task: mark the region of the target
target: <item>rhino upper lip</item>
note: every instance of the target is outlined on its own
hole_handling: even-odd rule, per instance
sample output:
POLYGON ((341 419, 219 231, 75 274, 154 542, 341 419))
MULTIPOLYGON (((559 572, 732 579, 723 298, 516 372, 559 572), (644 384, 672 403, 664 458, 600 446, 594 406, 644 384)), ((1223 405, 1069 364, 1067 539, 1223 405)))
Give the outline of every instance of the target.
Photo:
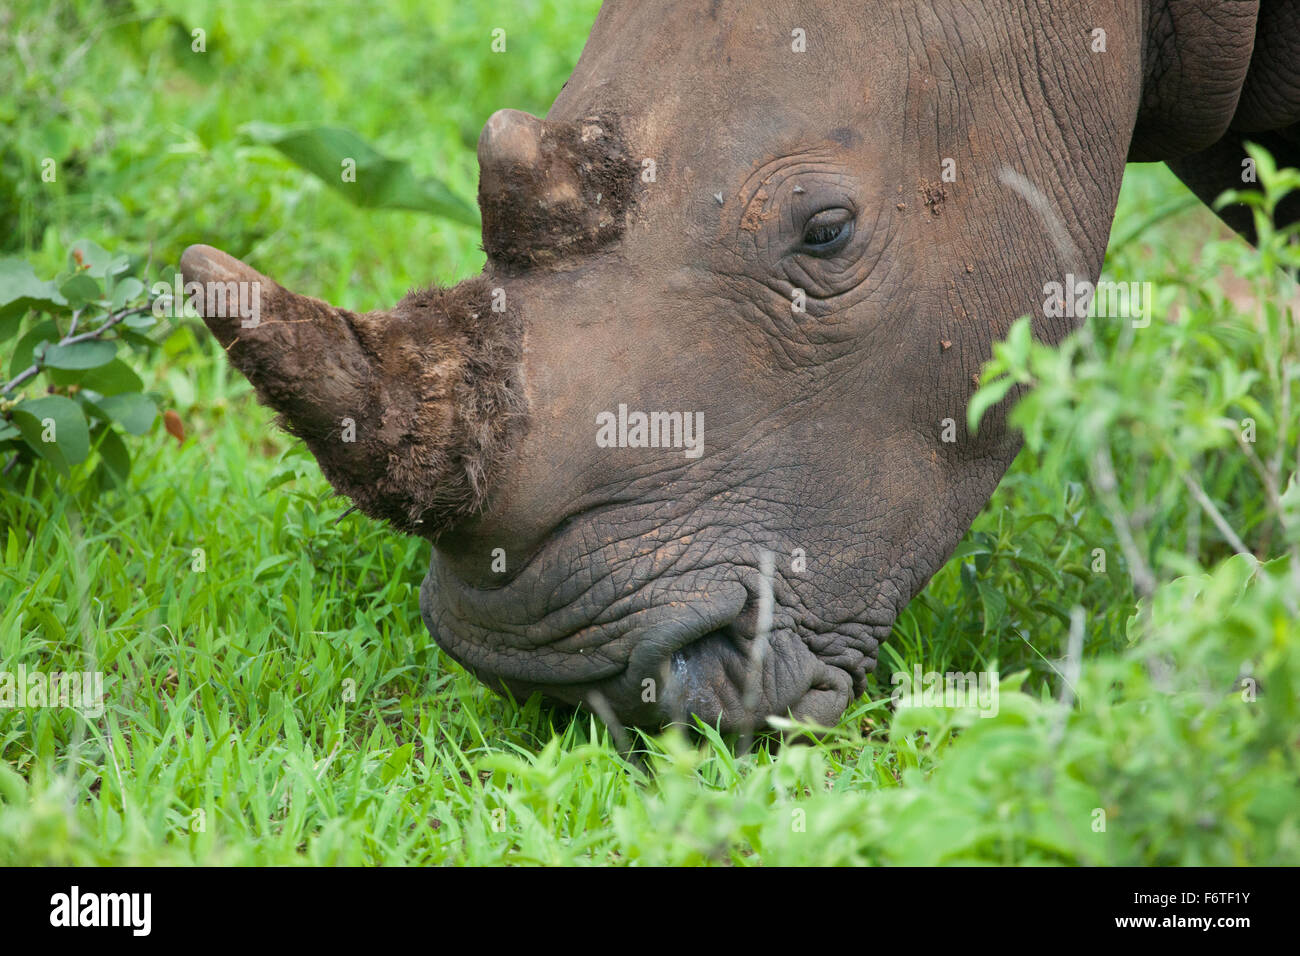
MULTIPOLYGON (((725 595, 726 585, 717 588, 719 592, 689 606, 691 613, 681 613, 664 622, 646 628, 643 634, 638 635, 628 659, 627 671, 635 677, 656 676, 670 666, 672 661, 685 647, 706 639, 716 633, 730 634, 748 599, 748 593, 739 582, 732 582, 739 593, 733 596, 725 595)), ((635 628, 628 632, 628 637, 637 632, 635 628)))
MULTIPOLYGON (((558 650, 588 654, 600 644, 631 644, 626 668, 650 676, 677 651, 718 631, 730 631, 751 597, 739 579, 715 579, 693 586, 688 573, 680 588, 656 595, 655 580, 634 581, 616 595, 614 601, 628 601, 630 608, 624 620, 599 622, 574 613, 582 604, 586 592, 552 596, 560 601, 543 612, 542 618, 570 618, 565 630, 539 635, 529 626, 532 636, 521 642, 522 646, 558 650)), ((567 548, 563 535, 574 526, 626 506, 627 502, 605 500, 570 512, 547 532, 524 561, 519 561, 507 580, 484 586, 457 573, 453 564, 443 560, 440 578, 472 605, 487 601, 481 608, 481 623, 474 623, 475 614, 464 622, 476 630, 494 631, 491 608, 507 599, 511 589, 537 592, 539 557, 555 555, 555 563, 575 563, 575 557, 564 558, 567 548)), ((511 645, 524 636, 515 626, 498 632, 511 645)))
POLYGON ((559 546, 560 540, 571 527, 584 521, 594 520, 603 513, 612 512, 636 502, 630 498, 625 500, 604 500, 577 508, 567 513, 552 525, 540 537, 525 557, 514 563, 513 569, 503 580, 495 581, 481 588, 483 590, 497 590, 510 587, 514 582, 525 575, 535 560, 549 550, 559 546))

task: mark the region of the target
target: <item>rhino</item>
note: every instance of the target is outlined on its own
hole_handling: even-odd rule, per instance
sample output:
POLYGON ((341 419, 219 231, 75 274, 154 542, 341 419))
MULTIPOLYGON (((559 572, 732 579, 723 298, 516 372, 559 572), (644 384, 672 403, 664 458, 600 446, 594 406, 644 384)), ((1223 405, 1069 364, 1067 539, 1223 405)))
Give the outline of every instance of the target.
MULTIPOLYGON (((964 413, 994 343, 1025 313, 1038 340, 1056 344, 1082 321, 1081 313, 1044 309, 1044 289, 1077 277, 1098 279, 1126 161, 1164 161, 1204 200, 1241 183, 1246 140, 1262 143, 1284 162, 1300 159, 1300 11, 1274 0, 881 1, 864 3, 609 0, 600 11, 577 65, 544 119, 506 108, 488 118, 477 144, 484 272, 449 288, 414 290, 391 309, 360 314, 287 290, 247 264, 206 245, 190 246, 180 261, 185 283, 257 288, 259 311, 201 307, 206 324, 284 427, 304 441, 334 489, 364 513, 434 545, 418 606, 431 635, 448 655, 496 690, 587 707, 616 724, 655 728, 694 716, 727 732, 764 728, 775 715, 832 726, 863 689, 896 616, 954 550, 1021 446, 1002 401, 972 434, 964 413)), ((1249 239, 1249 212, 1235 205, 1221 215, 1249 239)), ((1281 223, 1300 218, 1295 202, 1278 209, 1281 223)))

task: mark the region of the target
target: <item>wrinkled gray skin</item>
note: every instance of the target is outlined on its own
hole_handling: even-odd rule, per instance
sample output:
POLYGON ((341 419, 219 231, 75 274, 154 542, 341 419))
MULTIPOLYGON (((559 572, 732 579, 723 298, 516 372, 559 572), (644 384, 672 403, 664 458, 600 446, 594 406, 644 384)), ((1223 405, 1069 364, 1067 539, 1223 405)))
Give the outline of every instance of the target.
MULTIPOLYGON (((621 141, 633 168, 626 202, 569 246, 528 217, 566 188, 599 205, 578 179, 520 185, 546 135, 535 120, 509 110, 491 118, 480 143, 488 285, 504 289, 523 334, 517 380, 526 406, 482 502, 440 524, 420 604, 426 624, 445 651, 494 686, 589 706, 626 724, 657 726, 692 714, 735 731, 786 714, 832 725, 861 689, 895 617, 952 551, 1019 449, 999 405, 974 437, 965 430, 965 408, 992 344, 1020 314, 1033 314, 1035 334, 1054 343, 1071 331, 1072 319, 1043 319, 1044 283, 1098 277, 1126 158, 1167 161, 1205 196, 1240 184, 1240 131, 1272 146, 1284 162, 1298 159, 1300 28, 1289 6, 1248 2, 882 0, 874 3, 642 2, 607 2, 574 72, 547 116, 548 130, 582 129, 596 120, 621 141), (597 447, 596 416, 622 404, 633 410, 703 412, 704 455, 690 459, 679 449, 597 447), (756 645, 760 552, 775 555, 773 622, 766 646, 756 645), (826 210, 853 223, 850 237, 826 252, 808 244, 809 218, 826 210), (791 311, 794 289, 807 290, 806 312, 791 311), (806 33, 806 53, 792 50, 794 29, 806 33), (941 181, 945 159, 954 160, 955 182, 941 181), (494 549, 504 549, 506 571, 493 570, 494 549), (654 182, 635 175, 653 158, 654 182), (941 440, 950 418, 957 440, 941 440)), ((183 261, 187 280, 258 275, 200 246, 183 261)), ((250 374, 265 399, 284 411, 285 398, 273 396, 275 349, 250 374)), ((347 491, 320 435, 312 447, 336 486, 347 491)))

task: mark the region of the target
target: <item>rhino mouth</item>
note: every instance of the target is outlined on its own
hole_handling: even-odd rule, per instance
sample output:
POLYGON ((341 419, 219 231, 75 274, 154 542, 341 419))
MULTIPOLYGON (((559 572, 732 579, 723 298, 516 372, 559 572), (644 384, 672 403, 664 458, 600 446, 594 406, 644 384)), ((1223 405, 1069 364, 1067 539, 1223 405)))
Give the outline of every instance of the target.
POLYGON ((803 637, 791 628, 777 628, 757 636, 738 623, 709 632, 679 649, 671 657, 671 676, 661 717, 669 717, 674 723, 688 723, 693 715, 726 732, 745 732, 768 728, 770 717, 792 718, 826 726, 833 725, 847 706, 863 690, 853 675, 812 653, 803 637))
POLYGON ((536 583, 526 572, 503 588, 476 588, 440 563, 436 553, 421 591, 421 610, 432 636, 448 655, 490 686, 523 701, 536 692, 566 704, 586 707, 626 725, 649 727, 694 723, 693 716, 728 733, 766 728, 768 716, 793 717, 831 726, 862 688, 888 626, 846 625, 851 630, 814 634, 792 622, 788 612, 761 635, 756 625, 756 568, 727 563, 668 580, 642 580, 627 592, 616 593, 610 603, 621 610, 591 621, 590 602, 579 597, 566 604, 527 603, 536 583))

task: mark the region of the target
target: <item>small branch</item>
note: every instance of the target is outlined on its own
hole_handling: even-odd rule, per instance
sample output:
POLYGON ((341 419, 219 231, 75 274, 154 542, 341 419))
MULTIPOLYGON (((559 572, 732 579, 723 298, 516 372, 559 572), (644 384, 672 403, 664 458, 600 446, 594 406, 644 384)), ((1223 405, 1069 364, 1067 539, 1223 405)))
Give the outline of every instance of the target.
POLYGON ((1090 462, 1093 485, 1100 495, 1121 549, 1128 563, 1135 587, 1141 597, 1149 597, 1157 588, 1157 581, 1138 548, 1127 517, 1116 493, 1118 484, 1108 443, 1102 444, 1095 452, 1090 462))
POLYGON ((151 311, 151 305, 141 305, 115 313, 102 325, 94 330, 74 336, 66 337, 57 344, 66 345, 97 338, 108 329, 118 324, 126 318, 135 315, 151 311))
MULTIPOLYGON (((1270 472, 1253 448, 1236 430, 1237 424, 1229 419, 1225 424, 1234 432, 1238 446, 1245 456, 1260 479, 1272 507, 1280 512, 1279 488, 1275 477, 1270 472)), ((1283 447, 1284 443, 1279 443, 1279 447, 1283 447)))
MULTIPOLYGON (((151 305, 142 305, 111 314, 103 324, 95 329, 74 335, 78 313, 74 315, 72 327, 67 335, 56 344, 61 347, 85 341, 99 339, 102 334, 128 317, 150 311, 151 305)), ((21 372, 0 389, 0 394, 9 395, 18 387, 39 373, 43 367, 40 362, 35 362, 30 366, 21 372)))
POLYGON ((743 755, 748 754, 753 742, 754 732, 757 727, 764 665, 770 649, 769 638, 773 622, 774 602, 773 584, 774 570, 774 554, 763 548, 759 557, 758 601, 756 629, 748 654, 749 658, 742 695, 742 716, 745 722, 745 727, 740 740, 739 752, 743 755))
POLYGON ((1184 472, 1181 477, 1190 492, 1218 529, 1235 551, 1242 554, 1253 554, 1249 549, 1226 521, 1196 480, 1184 472))
POLYGON ((1084 638, 1084 608, 1076 605, 1071 610, 1066 656, 1064 662, 1065 671, 1056 670, 1062 679, 1062 686, 1060 690, 1060 707, 1050 733, 1050 747, 1054 750, 1059 746, 1064 736, 1069 713, 1077 696, 1077 685, 1080 681, 1084 638))
POLYGON ((36 375, 40 370, 37 364, 33 364, 18 375, 8 383, 0 390, 0 394, 8 395, 25 382, 36 375))

